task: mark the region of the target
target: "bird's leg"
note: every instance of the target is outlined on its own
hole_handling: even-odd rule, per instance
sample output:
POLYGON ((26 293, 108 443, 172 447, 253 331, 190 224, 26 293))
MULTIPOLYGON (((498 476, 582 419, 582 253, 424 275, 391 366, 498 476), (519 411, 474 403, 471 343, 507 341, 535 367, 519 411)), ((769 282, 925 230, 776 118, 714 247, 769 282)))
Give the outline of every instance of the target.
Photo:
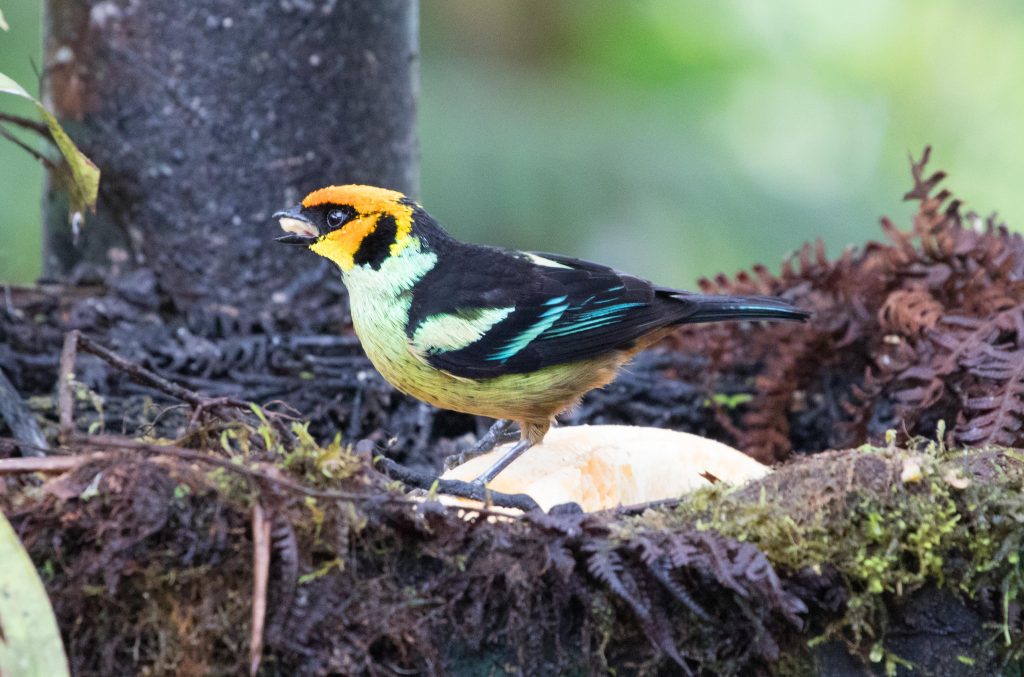
POLYGON ((527 450, 542 442, 552 423, 552 417, 547 417, 543 419, 520 421, 520 429, 521 439, 501 456, 499 460, 473 481, 472 485, 485 486, 527 450))
POLYGON ((447 457, 444 461, 444 469, 448 470, 462 464, 471 459, 486 453, 503 443, 516 441, 520 436, 518 432, 513 429, 514 421, 506 419, 502 419, 495 422, 484 436, 470 449, 447 457))
POLYGON ((494 464, 482 474, 472 481, 472 484, 485 486, 521 455, 530 448, 534 446, 534 442, 524 437, 511 448, 494 464))

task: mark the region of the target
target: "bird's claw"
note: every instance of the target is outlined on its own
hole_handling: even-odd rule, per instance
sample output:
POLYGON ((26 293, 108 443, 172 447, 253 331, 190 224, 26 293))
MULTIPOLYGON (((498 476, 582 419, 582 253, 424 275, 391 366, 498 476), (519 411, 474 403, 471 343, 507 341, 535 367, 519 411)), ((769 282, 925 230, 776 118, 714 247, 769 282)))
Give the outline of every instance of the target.
POLYGON ((519 434, 513 427, 513 421, 507 420, 498 420, 472 448, 446 457, 443 462, 444 471, 448 471, 470 460, 493 450, 498 445, 519 439, 519 434))
POLYGON ((443 468, 446 472, 462 464, 467 460, 465 452, 447 456, 443 461, 443 468))

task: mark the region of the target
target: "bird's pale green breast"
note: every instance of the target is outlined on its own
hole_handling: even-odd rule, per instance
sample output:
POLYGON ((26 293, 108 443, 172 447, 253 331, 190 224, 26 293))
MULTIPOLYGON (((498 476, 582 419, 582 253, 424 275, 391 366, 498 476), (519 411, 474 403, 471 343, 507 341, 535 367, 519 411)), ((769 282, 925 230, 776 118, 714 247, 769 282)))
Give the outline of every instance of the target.
MULTIPOLYGON (((597 385, 595 378, 603 366, 584 362, 553 366, 530 373, 514 374, 479 380, 456 377, 429 365, 416 351, 406 332, 414 285, 436 264, 436 254, 423 250, 418 242, 414 242, 400 253, 385 260, 376 270, 366 266, 356 266, 342 275, 349 292, 353 325, 368 357, 384 378, 401 391, 439 407, 496 418, 527 419, 544 419, 574 403, 580 394, 597 385)), ((460 332, 446 332, 446 321, 425 322, 413 340, 429 336, 434 346, 450 340, 453 347, 473 338, 465 325, 460 325, 460 332)), ((479 322, 481 332, 508 313, 503 308, 478 314, 469 319, 479 322)), ((606 383, 614 372, 613 368, 607 377, 602 376, 599 380, 606 383)))

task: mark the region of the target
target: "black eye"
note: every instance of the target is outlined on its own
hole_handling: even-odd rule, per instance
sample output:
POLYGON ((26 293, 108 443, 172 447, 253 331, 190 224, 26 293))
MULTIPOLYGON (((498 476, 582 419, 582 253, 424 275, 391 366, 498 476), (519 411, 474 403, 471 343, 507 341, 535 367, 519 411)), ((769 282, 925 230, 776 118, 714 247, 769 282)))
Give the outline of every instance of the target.
POLYGON ((346 215, 344 211, 340 209, 332 209, 327 214, 326 219, 327 223, 330 228, 338 228, 346 221, 346 215))

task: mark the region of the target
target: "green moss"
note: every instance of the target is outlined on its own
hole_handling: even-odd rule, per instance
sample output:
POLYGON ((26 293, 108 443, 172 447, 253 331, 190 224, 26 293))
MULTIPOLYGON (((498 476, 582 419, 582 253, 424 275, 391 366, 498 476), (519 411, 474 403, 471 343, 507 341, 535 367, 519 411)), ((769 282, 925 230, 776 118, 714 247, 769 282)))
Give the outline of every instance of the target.
MULTIPOLYGON (((296 441, 289 451, 282 451, 284 468, 300 473, 313 485, 335 484, 339 481, 354 476, 361 466, 361 461, 354 453, 351 446, 342 444, 340 435, 336 435, 330 443, 324 446, 317 443, 308 431, 308 423, 293 423, 291 429, 296 441)), ((271 437, 270 445, 284 449, 267 425, 267 431, 263 434, 271 437)))
POLYGON ((206 473, 207 478, 214 489, 227 501, 241 505, 251 505, 255 497, 255 491, 250 482, 236 473, 231 472, 224 468, 213 468, 206 473))
POLYGON ((893 672, 902 660, 884 647, 889 605, 931 583, 972 599, 983 590, 1002 590, 1003 600, 1002 650, 1011 661, 1021 657, 1021 635, 1010 628, 1009 607, 1024 591, 1020 553, 1024 536, 1024 464, 1009 451, 949 451, 934 443, 921 443, 910 449, 868 447, 844 452, 832 452, 794 462, 761 481, 736 489, 718 485, 696 492, 673 511, 650 512, 636 519, 631 528, 677 528, 689 524, 757 544, 782 574, 804 571, 835 573, 850 595, 841 615, 827 624, 817 642, 840 638, 858 653, 884 665, 887 672, 893 672))

